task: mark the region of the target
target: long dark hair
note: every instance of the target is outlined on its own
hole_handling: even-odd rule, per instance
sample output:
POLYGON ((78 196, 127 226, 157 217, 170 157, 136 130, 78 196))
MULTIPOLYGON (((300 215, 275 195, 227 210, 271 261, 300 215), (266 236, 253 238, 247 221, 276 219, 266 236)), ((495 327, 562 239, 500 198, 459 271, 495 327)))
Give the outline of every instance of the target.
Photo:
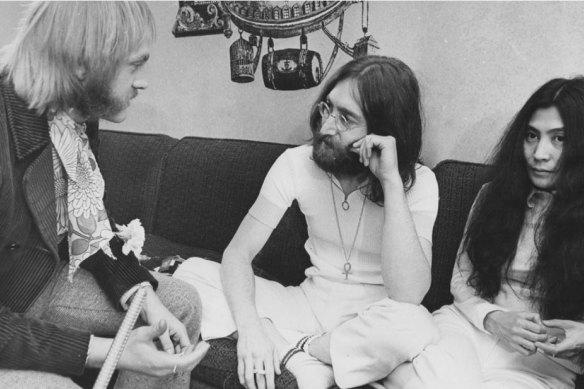
MULTIPOLYGON (((367 125, 368 133, 384 136, 390 135, 395 137, 398 160, 398 169, 406 190, 412 187, 416 179, 415 166, 420 157, 422 130, 422 123, 420 93, 418 82, 412 70, 403 62, 395 58, 380 56, 366 56, 352 60, 339 69, 329 80, 325 85, 312 108, 310 119, 310 125, 313 135, 321 129, 321 119, 317 104, 322 101, 326 101, 327 97, 337 84, 347 79, 354 80, 360 99, 360 103, 367 125)), ((373 174, 369 172, 370 184, 367 195, 372 202, 383 203, 383 193, 380 182, 373 174)))
POLYGON ((529 121, 538 109, 553 107, 557 108, 564 125, 565 140, 554 185, 555 193, 537 228, 537 260, 527 281, 532 290, 531 296, 540 308, 543 318, 582 319, 584 311, 584 78, 579 77, 571 79, 553 79, 542 86, 530 97, 512 121, 497 147, 492 159, 492 180, 478 200, 469 222, 464 244, 474 269, 468 281, 482 298, 493 299, 500 290, 504 275, 513 260, 524 220, 527 198, 533 186, 528 177, 523 145, 529 121))

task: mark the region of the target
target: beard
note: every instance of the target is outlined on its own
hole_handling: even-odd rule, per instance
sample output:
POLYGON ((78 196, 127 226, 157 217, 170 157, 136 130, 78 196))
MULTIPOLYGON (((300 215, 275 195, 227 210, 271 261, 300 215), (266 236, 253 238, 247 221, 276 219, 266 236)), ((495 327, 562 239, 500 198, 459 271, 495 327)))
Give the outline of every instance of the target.
POLYGON ((349 175, 353 176, 361 174, 369 170, 359 162, 359 155, 350 151, 349 147, 335 142, 333 136, 316 133, 313 138, 312 144, 313 146, 312 157, 314 161, 320 168, 326 172, 333 174, 349 175))
MULTIPOLYGON (((111 88, 105 87, 100 83, 95 82, 93 83, 89 83, 86 87, 86 99, 85 106, 88 116, 95 118, 105 118, 110 117, 128 108, 129 104, 130 98, 122 98, 115 96, 111 88)), ((136 95, 137 91, 133 91, 136 95)))

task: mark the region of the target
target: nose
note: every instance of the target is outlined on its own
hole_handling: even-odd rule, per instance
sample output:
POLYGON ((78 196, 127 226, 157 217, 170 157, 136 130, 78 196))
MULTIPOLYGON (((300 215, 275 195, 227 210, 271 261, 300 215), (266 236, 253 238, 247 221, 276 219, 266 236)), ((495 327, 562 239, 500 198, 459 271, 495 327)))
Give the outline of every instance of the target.
POLYGON ((334 115, 331 114, 323 123, 322 121, 320 132, 325 135, 334 135, 338 132, 338 128, 337 121, 334 115))
POLYGON ((147 89, 148 85, 147 81, 143 80, 135 80, 132 85, 133 88, 138 90, 142 90, 147 89))
POLYGON ((550 142, 543 138, 538 143, 534 151, 534 158, 537 160, 545 161, 550 159, 551 153, 550 154, 551 148, 552 147, 553 147, 550 142))

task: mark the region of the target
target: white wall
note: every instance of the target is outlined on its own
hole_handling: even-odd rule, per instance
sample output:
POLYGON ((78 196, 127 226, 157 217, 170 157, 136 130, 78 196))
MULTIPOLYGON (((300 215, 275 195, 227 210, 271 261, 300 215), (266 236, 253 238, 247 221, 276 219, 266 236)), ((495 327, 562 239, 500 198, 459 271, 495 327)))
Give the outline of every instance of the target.
MULTIPOLYGON (((423 158, 430 167, 443 159, 452 158, 479 162, 484 160, 507 123, 532 92, 548 79, 584 73, 584 2, 370 2, 370 31, 379 43, 383 54, 400 58, 414 69, 422 85, 426 124, 424 139, 423 158)), ((309 138, 307 112, 319 88, 299 91, 272 91, 264 87, 260 68, 253 83, 237 84, 230 81, 229 47, 238 37, 237 30, 229 40, 222 35, 176 38, 170 33, 178 8, 178 1, 149 3, 157 21, 158 37, 145 73, 151 87, 134 101, 127 121, 119 125, 104 123, 103 127, 141 132, 167 133, 175 137, 192 136, 225 137, 289 143, 301 143, 309 138)), ((20 2, 0 2, 0 47, 12 39, 22 7, 20 2)), ((361 4, 353 4, 346 13, 343 40, 352 45, 361 35, 361 4)), ((319 31, 308 35, 309 48, 318 51, 326 63, 332 50, 332 42, 319 31)), ((298 37, 274 41, 277 48, 298 47, 298 37)), ((339 52, 333 71, 350 59, 345 53, 339 52)), ((336 21, 328 27, 335 31, 336 21)))

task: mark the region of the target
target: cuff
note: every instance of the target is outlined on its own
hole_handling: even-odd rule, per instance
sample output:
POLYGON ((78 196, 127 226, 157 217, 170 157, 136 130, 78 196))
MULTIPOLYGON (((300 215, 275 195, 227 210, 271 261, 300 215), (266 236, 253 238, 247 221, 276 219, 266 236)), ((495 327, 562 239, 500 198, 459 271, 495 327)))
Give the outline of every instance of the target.
POLYGON ((490 313, 495 311, 499 311, 508 312, 509 309, 498 305, 487 302, 482 302, 475 307, 475 310, 471 319, 476 328, 488 334, 491 334, 484 328, 484 323, 486 316, 490 313))

